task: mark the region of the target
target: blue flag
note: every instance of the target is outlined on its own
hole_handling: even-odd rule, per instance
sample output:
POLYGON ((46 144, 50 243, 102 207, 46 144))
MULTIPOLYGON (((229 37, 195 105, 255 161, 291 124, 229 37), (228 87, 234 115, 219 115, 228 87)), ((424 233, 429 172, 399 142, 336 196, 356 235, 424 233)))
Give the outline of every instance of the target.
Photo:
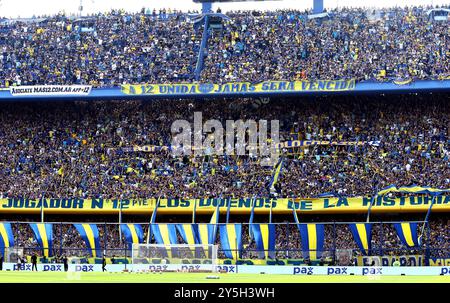
POLYGON ((30 223, 30 227, 32 228, 35 238, 39 245, 43 250, 43 254, 47 257, 51 257, 52 255, 53 237, 52 224, 50 223, 30 223))

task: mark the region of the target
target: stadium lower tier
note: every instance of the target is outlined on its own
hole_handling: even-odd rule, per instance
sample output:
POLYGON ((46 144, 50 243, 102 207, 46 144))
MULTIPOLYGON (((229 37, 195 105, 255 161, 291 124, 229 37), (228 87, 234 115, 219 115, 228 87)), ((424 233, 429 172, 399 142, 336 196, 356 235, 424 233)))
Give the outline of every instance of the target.
MULTIPOLYGON (((382 264, 392 264, 398 257, 401 264, 413 266, 430 265, 447 265, 450 260, 450 244, 449 215, 445 213, 434 214, 428 222, 423 221, 423 215, 413 215, 397 217, 390 215, 369 223, 351 221, 344 217, 335 217, 333 222, 306 217, 304 222, 292 223, 292 218, 284 217, 277 217, 278 223, 261 223, 261 218, 257 216, 253 223, 219 223, 215 224, 199 223, 135 223, 143 221, 130 220, 121 224, 106 222, 85 222, 80 223, 54 222, 43 223, 4 221, 0 222, 0 252, 6 261, 17 262, 21 259, 26 259, 35 254, 39 256, 42 263, 58 262, 64 257, 68 257, 70 262, 95 264, 102 261, 103 256, 109 263, 128 264, 133 257, 133 263, 152 264, 160 264, 164 262, 182 264, 210 262, 205 253, 201 255, 197 250, 187 247, 175 251, 168 245, 217 245, 218 249, 217 258, 221 264, 296 265, 300 264, 357 265, 370 265, 373 257, 382 264), (140 255, 133 254, 133 249, 137 243, 148 243, 154 245, 161 245, 159 249, 140 255)), ((246 222, 238 218, 234 218, 229 222, 246 222)))

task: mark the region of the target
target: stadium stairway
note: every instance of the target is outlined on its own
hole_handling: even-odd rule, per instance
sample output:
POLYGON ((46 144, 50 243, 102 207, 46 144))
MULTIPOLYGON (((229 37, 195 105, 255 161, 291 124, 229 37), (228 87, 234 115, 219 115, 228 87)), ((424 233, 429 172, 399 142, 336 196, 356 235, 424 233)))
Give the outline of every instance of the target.
POLYGON ((200 78, 201 72, 203 68, 204 63, 204 59, 206 55, 207 41, 208 41, 209 33, 209 16, 205 15, 204 21, 204 25, 202 37, 202 40, 199 51, 198 56, 195 72, 195 79, 197 82, 200 78))

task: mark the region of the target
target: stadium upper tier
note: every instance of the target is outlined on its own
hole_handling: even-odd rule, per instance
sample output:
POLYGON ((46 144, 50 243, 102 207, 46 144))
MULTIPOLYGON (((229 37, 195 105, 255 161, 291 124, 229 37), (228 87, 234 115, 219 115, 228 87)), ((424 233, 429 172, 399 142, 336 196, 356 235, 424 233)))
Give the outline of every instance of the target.
POLYGON ((347 196, 372 195, 375 188, 382 189, 392 184, 403 186, 414 184, 445 189, 450 188, 449 106, 448 95, 440 94, 384 96, 344 96, 282 99, 272 98, 263 104, 257 99, 218 99, 211 102, 184 100, 173 102, 161 99, 152 102, 132 101, 102 101, 31 103, 0 103, 0 197, 18 197, 39 199, 44 193, 46 197, 111 198, 199 198, 224 197, 249 198, 253 196, 268 197, 275 194, 279 197, 317 197, 325 193, 347 196), (280 120, 280 141, 298 140, 306 143, 315 140, 335 143, 282 149, 283 166, 278 181, 270 191, 275 168, 260 165, 261 157, 245 156, 176 156, 168 149, 139 149, 134 147, 170 145, 172 137, 171 126, 176 119, 185 119, 193 124, 194 112, 202 112, 203 120, 216 119, 225 124, 226 119, 280 120), (366 142, 361 145, 349 144, 345 142, 366 142))
POLYGON ((425 7, 418 8, 392 9, 373 12, 358 9, 331 11, 328 18, 310 19, 307 13, 295 11, 257 12, 240 12, 228 13, 229 20, 223 19, 223 29, 210 28, 207 18, 200 19, 191 14, 162 12, 127 14, 117 11, 81 19, 76 19, 60 16, 23 21, 4 20, 0 22, 0 88, 16 85, 87 84, 97 87, 117 86, 121 84, 158 83, 181 83, 196 81, 221 83, 235 81, 259 82, 265 80, 316 80, 345 79, 386 81, 394 79, 445 79, 450 77, 449 22, 431 20, 425 7), (208 31, 203 30, 206 24, 208 31))

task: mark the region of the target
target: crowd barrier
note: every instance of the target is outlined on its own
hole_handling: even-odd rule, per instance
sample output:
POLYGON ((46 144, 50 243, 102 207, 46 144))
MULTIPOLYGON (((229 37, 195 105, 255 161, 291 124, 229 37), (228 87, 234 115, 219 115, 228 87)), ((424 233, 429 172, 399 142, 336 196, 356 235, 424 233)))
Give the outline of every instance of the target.
MULTIPOLYGON (((392 266, 397 259, 401 266, 415 267, 430 266, 450 266, 450 249, 448 258, 435 258, 437 257, 428 258, 424 255, 405 255, 365 256, 358 256, 353 258, 353 261, 356 266, 370 266, 373 261, 379 266, 392 266)), ((322 262, 327 266, 333 263, 333 258, 328 257, 321 260, 289 259, 223 259, 218 259, 217 264, 227 266, 297 266, 306 265, 317 266, 322 262)), ((68 263, 73 264, 102 264, 103 258, 73 257, 68 257, 68 263)), ((207 259, 172 259, 163 262, 189 265, 210 264, 211 261, 207 259)), ((110 254, 105 260, 107 264, 123 265, 132 264, 132 258, 128 257, 114 257, 113 261, 110 254)), ((138 259, 140 264, 146 264, 159 265, 163 263, 162 259, 156 258, 138 259)), ((46 258, 38 257, 38 264, 54 264, 58 262, 54 257, 46 258)), ((25 257, 27 263, 31 263, 31 255, 25 257)))
MULTIPOLYGON (((273 274, 296 275, 346 275, 371 276, 399 276, 403 275, 410 276, 450 276, 450 267, 439 266, 435 267, 379 267, 357 266, 352 267, 336 266, 265 266, 259 265, 251 266, 243 265, 239 266, 227 265, 219 265, 217 268, 218 271, 230 274, 273 274)), ((193 265, 183 264, 151 265, 137 264, 139 265, 116 264, 109 264, 104 268, 109 272, 122 272, 126 271, 133 272, 185 272, 206 271, 211 270, 211 265, 205 265, 201 264, 193 265)), ((68 272, 99 272, 103 271, 101 264, 68 264, 68 272)), ((63 264, 37 264, 37 271, 61 272, 65 271, 63 264)), ((32 271, 31 264, 24 264, 18 265, 14 263, 5 263, 2 269, 8 271, 32 271)))

